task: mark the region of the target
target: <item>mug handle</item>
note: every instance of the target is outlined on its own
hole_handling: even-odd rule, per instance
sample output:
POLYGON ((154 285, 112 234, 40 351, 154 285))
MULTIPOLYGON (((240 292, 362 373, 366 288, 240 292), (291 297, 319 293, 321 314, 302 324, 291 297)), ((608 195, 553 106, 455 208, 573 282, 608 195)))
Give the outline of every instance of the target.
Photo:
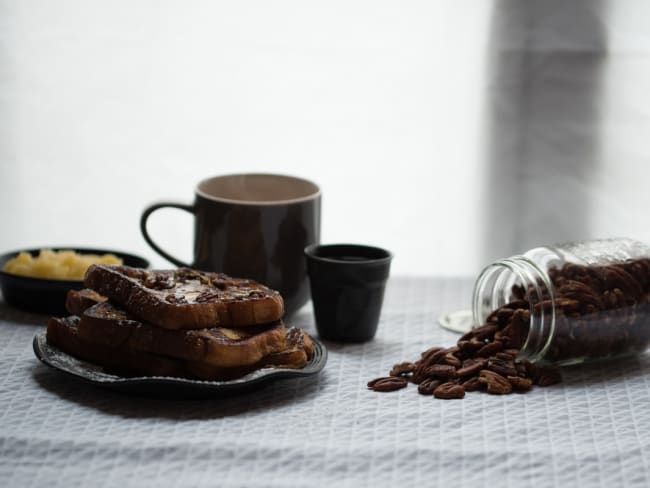
POLYGON ((164 258, 179 267, 190 267, 192 266, 172 256, 161 248, 153 241, 148 232, 146 224, 149 217, 153 212, 162 208, 174 208, 186 211, 195 215, 195 209, 193 205, 187 205, 170 202, 161 202, 148 206, 142 213, 140 221, 140 230, 145 240, 152 248, 155 251, 164 258))

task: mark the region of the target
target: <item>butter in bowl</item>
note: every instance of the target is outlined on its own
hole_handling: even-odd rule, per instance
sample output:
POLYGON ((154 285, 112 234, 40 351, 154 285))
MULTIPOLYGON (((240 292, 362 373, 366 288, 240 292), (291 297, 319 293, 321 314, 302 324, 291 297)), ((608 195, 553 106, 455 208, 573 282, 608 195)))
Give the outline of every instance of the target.
POLYGON ((113 250, 65 247, 30 249, 10 252, 0 255, 0 288, 5 303, 20 309, 32 312, 54 314, 66 314, 65 305, 66 294, 71 289, 83 289, 83 276, 88 266, 93 263, 122 264, 133 267, 148 268, 150 264, 146 259, 132 254, 113 250))

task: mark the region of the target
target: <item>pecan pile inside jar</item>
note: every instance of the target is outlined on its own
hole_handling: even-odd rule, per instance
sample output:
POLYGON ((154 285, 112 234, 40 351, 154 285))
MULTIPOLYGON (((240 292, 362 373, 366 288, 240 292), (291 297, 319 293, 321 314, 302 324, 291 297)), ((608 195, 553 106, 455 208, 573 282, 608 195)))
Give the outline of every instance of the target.
MULTIPOLYGON (((555 308, 555 335, 545 355, 546 360, 561 364, 591 359, 600 359, 645 351, 650 341, 650 259, 635 259, 616 264, 597 266, 584 266, 569 264, 548 271, 556 291, 555 308)), ((534 307, 550 307, 549 299, 545 299, 534 307)))
POLYGON ((419 393, 442 398, 463 398, 466 392, 480 390, 495 394, 527 391, 534 385, 547 386, 561 381, 558 367, 535 365, 525 359, 532 357, 544 364, 564 365, 619 356, 644 351, 650 342, 650 259, 643 258, 612 264, 586 266, 569 263, 547 270, 551 286, 540 294, 539 287, 512 286, 510 301, 490 313, 483 324, 462 336, 455 346, 450 348, 434 347, 424 351, 416 361, 396 364, 387 376, 368 382, 368 387, 376 391, 392 391, 406 386, 410 382, 417 384, 419 393))

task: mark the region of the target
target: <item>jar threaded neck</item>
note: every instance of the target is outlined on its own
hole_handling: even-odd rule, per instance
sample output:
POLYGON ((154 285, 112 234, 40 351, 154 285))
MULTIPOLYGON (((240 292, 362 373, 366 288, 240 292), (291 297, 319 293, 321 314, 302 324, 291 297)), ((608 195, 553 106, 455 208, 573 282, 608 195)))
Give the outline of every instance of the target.
POLYGON ((475 283, 472 302, 473 321, 476 326, 483 324, 490 313, 515 300, 514 291, 517 286, 523 288, 525 299, 528 303, 530 315, 527 336, 519 352, 519 358, 534 362, 541 360, 550 346, 555 336, 555 297, 554 288, 548 274, 531 259, 523 255, 517 255, 504 259, 498 260, 483 269, 475 283))

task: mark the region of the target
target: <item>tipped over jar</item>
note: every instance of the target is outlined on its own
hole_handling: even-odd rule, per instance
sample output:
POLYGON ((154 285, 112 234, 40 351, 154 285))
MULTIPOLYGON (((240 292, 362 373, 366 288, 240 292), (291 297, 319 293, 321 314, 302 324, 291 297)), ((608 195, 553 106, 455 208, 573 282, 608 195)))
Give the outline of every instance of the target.
POLYGON ((561 366, 633 354, 646 350, 650 342, 650 247, 638 241, 627 239, 604 239, 539 247, 518 255, 496 261, 485 268, 476 281, 473 294, 473 319, 475 325, 488 324, 499 325, 494 338, 503 342, 505 347, 519 351, 518 357, 535 363, 547 363, 561 366))

